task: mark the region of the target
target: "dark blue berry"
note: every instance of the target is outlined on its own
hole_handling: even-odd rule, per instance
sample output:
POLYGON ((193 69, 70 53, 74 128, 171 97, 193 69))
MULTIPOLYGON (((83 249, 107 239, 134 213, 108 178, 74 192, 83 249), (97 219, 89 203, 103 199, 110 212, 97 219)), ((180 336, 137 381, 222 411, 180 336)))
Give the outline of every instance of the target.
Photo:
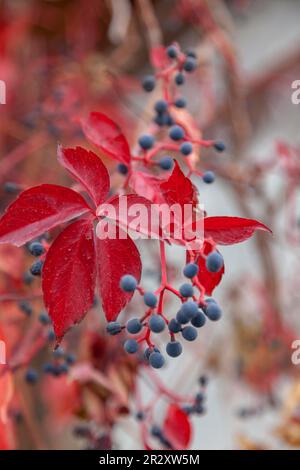
POLYGON ((215 176, 214 172, 210 171, 206 171, 203 175, 202 178, 205 183, 210 184, 214 182, 215 180, 215 176))
POLYGON ((169 58, 174 59, 177 57, 177 48, 174 46, 172 45, 168 47, 166 51, 169 58))
POLYGON ((209 272, 215 273, 220 271, 223 266, 224 262, 223 261, 223 257, 218 252, 214 252, 209 254, 206 260, 206 267, 209 272))
POLYGON ((187 283, 185 283, 180 286, 179 291, 183 298, 184 296, 185 298, 193 296, 194 291, 192 285, 187 283))
POLYGON ((138 318, 131 318, 127 323, 126 327, 128 332, 132 334, 136 334, 139 333, 142 328, 142 324, 138 318))
POLYGON ((32 264, 30 268, 30 272, 33 276, 37 276, 41 275, 42 267, 43 267, 43 263, 40 259, 32 264))
POLYGON ((174 123, 174 121, 171 115, 170 114, 166 114, 164 117, 165 125, 168 126, 172 126, 174 123))
POLYGON ((187 57, 191 57, 195 59, 197 58, 197 57, 196 53, 192 50, 188 50, 186 53, 187 57))
POLYGON ((155 333, 159 333, 163 331, 165 327, 165 321, 162 316, 157 314, 152 314, 149 320, 149 326, 151 331, 155 333))
POLYGON ((184 84, 185 80, 185 78, 183 74, 179 72, 175 75, 175 81, 176 85, 178 85, 179 86, 184 84))
POLYGON ((163 100, 159 100, 155 103, 154 107, 155 111, 160 114, 164 113, 167 109, 168 108, 168 104, 167 101, 163 100))
POLYGON ((8 182, 4 183, 4 191, 9 194, 15 194, 19 192, 20 190, 20 186, 17 184, 13 182, 8 182))
POLYGON ((33 284, 32 283, 34 279, 34 276, 28 271, 23 274, 23 282, 27 285, 33 284))
POLYGON ((108 334, 112 335, 116 335, 120 333, 122 329, 121 324, 119 322, 113 321, 114 322, 109 322, 106 326, 106 330, 108 334))
POLYGON ((144 303, 148 306, 152 308, 154 308, 157 304, 157 297, 151 292, 146 292, 144 295, 144 303))
POLYGON ((127 353, 131 354, 135 354, 137 352, 138 348, 138 344, 136 340, 134 339, 128 339, 124 344, 124 348, 127 353))
POLYGON ((28 248, 30 253, 34 256, 37 257, 42 255, 45 251, 44 247, 41 243, 37 242, 32 242, 29 246, 28 248))
POLYGON ((52 323, 51 320, 51 319, 47 313, 48 312, 41 312, 39 316, 39 320, 43 325, 47 325, 52 323))
POLYGON ((156 82, 155 77, 151 75, 148 75, 143 78, 142 83, 143 89, 147 92, 151 92, 155 88, 156 82))
POLYGON ((32 313, 32 308, 28 301, 20 301, 18 305, 21 311, 25 313, 26 315, 30 316, 32 313))
POLYGON ((137 412, 135 416, 137 420, 141 421, 144 420, 145 416, 145 415, 142 411, 138 411, 140 412, 137 412))
POLYGON ((193 147, 191 143, 189 142, 185 142, 181 144, 180 148, 180 152, 185 156, 187 156, 191 154, 193 150, 193 147))
POLYGON ((198 312, 199 308, 197 303, 193 301, 188 301, 184 303, 183 303, 181 307, 181 311, 187 316, 189 320, 191 320, 195 314, 196 315, 198 312))
POLYGON ((172 357, 178 357, 182 352, 182 344, 177 341, 172 341, 167 344, 166 349, 167 354, 172 357))
POLYGON ((166 125, 166 116, 164 115, 160 115, 160 114, 156 116, 155 115, 154 121, 158 126, 162 126, 166 125))
POLYGON ((43 372, 47 374, 53 374, 55 368, 53 364, 51 363, 45 363, 43 366, 43 372))
POLYGON ((69 365, 73 365, 76 361, 76 357, 75 355, 71 353, 67 353, 65 359, 67 364, 69 365))
POLYGON ((205 313, 208 318, 212 321, 217 321, 221 318, 222 314, 222 311, 220 307, 216 303, 212 302, 209 302, 205 309, 205 313))
POLYGON ((154 138, 152 135, 146 134, 141 136, 140 136, 138 140, 139 144, 144 150, 148 150, 149 149, 153 146, 154 142, 154 138))
POLYGON ((48 335, 48 340, 51 342, 55 340, 56 337, 55 334, 54 330, 52 328, 50 329, 49 329, 48 333, 47 337, 48 335))
POLYGON ((174 318, 172 319, 171 319, 168 325, 169 331, 172 333, 178 333, 181 329, 181 324, 174 318))
POLYGON ((159 165, 161 169, 166 170, 170 170, 173 166, 173 160, 172 158, 168 156, 163 156, 159 162, 159 165))
POLYGON ((128 173, 128 167, 127 165, 123 163, 119 163, 117 166, 117 170, 120 174, 125 175, 129 174, 128 173))
POLYGON ((151 429, 151 435, 155 437, 160 437, 162 436, 162 432, 160 428, 156 425, 153 425, 151 429))
POLYGON ((206 322, 206 318, 204 314, 201 310, 197 310, 199 311, 193 317, 191 320, 191 324, 195 327, 198 328, 203 327, 206 322))
POLYGON ((194 71, 197 65, 197 64, 194 58, 190 57, 188 57, 185 62, 183 66, 183 69, 187 72, 189 73, 194 71))
POLYGON ((182 333, 183 338, 188 341, 193 341, 197 338, 198 334, 196 328, 195 328, 192 326, 187 326, 183 328, 181 333, 182 333))
POLYGON ((188 314, 181 309, 177 312, 176 318, 177 322, 179 322, 181 324, 185 324, 189 322, 190 320, 188 314))
POLYGON ((172 126, 169 132, 169 134, 170 138, 176 141, 180 140, 183 138, 184 138, 185 133, 183 128, 182 127, 178 125, 173 125, 175 126, 172 126))
POLYGON ((184 268, 183 272, 184 276, 191 279, 197 275, 199 270, 199 266, 193 263, 188 263, 184 268))
POLYGON ((179 98, 175 100, 174 105, 178 108, 185 108, 186 106, 186 100, 182 98, 179 98))
POLYGON ((160 352, 158 348, 156 347, 152 348, 148 347, 144 352, 144 356, 146 360, 149 360, 150 355, 154 352, 160 353, 158 352, 160 352))
POLYGON ((214 148, 219 152, 223 152, 226 148, 225 144, 221 141, 216 141, 214 144, 214 148))
POLYGON ((37 382, 38 378, 38 374, 36 370, 31 368, 26 371, 25 378, 26 382, 30 384, 35 384, 37 382))
POLYGON ((158 352, 154 352, 150 354, 149 361, 150 365, 154 368, 158 369, 164 366, 165 360, 162 354, 158 352))
POLYGON ((121 289, 126 292, 132 292, 136 289, 137 285, 137 281, 134 276, 130 275, 125 275, 121 278, 120 285, 121 289))

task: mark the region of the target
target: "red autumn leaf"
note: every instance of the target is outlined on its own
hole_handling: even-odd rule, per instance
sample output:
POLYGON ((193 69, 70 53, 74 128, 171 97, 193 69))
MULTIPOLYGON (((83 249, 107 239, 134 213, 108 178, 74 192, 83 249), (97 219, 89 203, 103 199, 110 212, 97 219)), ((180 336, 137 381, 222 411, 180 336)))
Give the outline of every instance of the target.
MULTIPOLYGON (((97 265, 98 275, 98 286, 102 300, 102 306, 105 314, 108 321, 113 321, 129 301, 133 294, 124 292, 120 289, 119 285, 122 276, 126 274, 132 274, 139 282, 141 275, 141 261, 139 253, 134 243, 128 235, 125 239, 118 238, 101 240, 96 238, 97 265)), ((127 235, 119 229, 120 233, 125 236, 127 235)))
POLYGON ((129 146, 127 140, 119 127, 115 122, 105 115, 99 112, 91 112, 87 118, 81 121, 83 131, 88 140, 89 140, 102 151, 116 160, 128 165, 130 162, 131 156, 129 146))
POLYGON ((229 245, 242 242, 251 237, 256 230, 263 230, 272 233, 270 229, 262 223, 255 220, 237 217, 231 217, 222 216, 218 217, 206 217, 204 220, 205 239, 210 237, 218 244, 229 245))
POLYGON ((80 322, 93 303, 96 276, 95 257, 95 251, 93 235, 93 224, 87 220, 79 220, 68 226, 55 240, 48 251, 43 269, 42 278, 42 285, 44 296, 45 305, 53 322, 55 333, 58 339, 61 339, 68 329, 78 322, 80 322))
POLYGON ((19 196, 8 208, 0 220, 0 243, 11 243, 20 246, 45 232, 46 231, 55 227, 90 210, 82 196, 71 189, 56 185, 44 184, 24 191, 19 196))
POLYGON ((109 175, 105 166, 96 154, 81 147, 71 148, 64 148, 60 145, 58 148, 58 160, 63 167, 67 169, 76 180, 85 188, 97 207, 106 197, 109 191, 110 183, 109 175))
POLYGON ((163 426, 163 434, 174 450, 184 450, 188 448, 191 440, 192 435, 192 431, 190 422, 188 417, 181 408, 174 404, 170 404, 167 411, 163 426))
POLYGON ((158 46, 152 47, 150 53, 150 60, 153 67, 158 69, 162 69, 166 67, 170 62, 170 60, 167 55, 166 53, 166 49, 164 46, 160 45, 158 46))
POLYGON ((161 183, 160 188, 162 192, 164 198, 166 202, 170 205, 176 204, 180 204, 182 207, 186 204, 191 204, 196 205, 198 201, 197 191, 189 178, 185 176, 180 167, 177 161, 175 161, 174 168, 171 175, 167 181, 161 183))
POLYGON ((165 181, 165 180, 147 173, 140 171, 134 171, 130 178, 130 187, 138 194, 145 197, 149 200, 154 203, 161 203, 165 202, 163 197, 161 193, 160 187, 161 183, 165 181))
MULTIPOLYGON (((199 281, 205 289, 206 295, 212 295, 213 291, 221 281, 225 270, 224 264, 219 272, 214 273, 207 270, 206 265, 206 261, 205 257, 199 256, 197 263, 199 267, 199 271, 197 276, 199 281)), ((205 240, 203 245, 203 249, 204 255, 207 255, 213 251, 211 244, 205 240)), ((190 261, 190 257, 188 255, 188 262, 190 261)))

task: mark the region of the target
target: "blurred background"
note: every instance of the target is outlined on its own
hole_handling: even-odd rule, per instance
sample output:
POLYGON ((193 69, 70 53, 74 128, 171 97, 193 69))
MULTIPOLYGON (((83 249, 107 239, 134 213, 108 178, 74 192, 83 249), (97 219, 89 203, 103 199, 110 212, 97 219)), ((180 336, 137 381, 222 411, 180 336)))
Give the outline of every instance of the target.
MULTIPOLYGON (((0 12, 0 79, 6 83, 6 104, 0 104, 0 206, 1 213, 21 189, 44 182, 73 185, 56 161, 57 142, 69 147, 77 145, 87 146, 77 119, 91 111, 101 111, 118 122, 133 148, 140 133, 147 130, 153 116, 153 103, 160 95, 144 93, 139 82, 145 74, 154 72, 153 48, 177 41, 183 50, 191 48, 197 53, 199 67, 182 88, 189 110, 205 138, 224 140, 227 152, 217 155, 209 149, 202 151, 199 169, 215 171, 217 178, 213 185, 205 185, 199 178, 194 181, 209 215, 243 216, 260 220, 272 229, 273 237, 260 234, 240 245, 222 248, 226 272, 214 295, 223 307, 225 317, 216 325, 209 325, 197 343, 185 347, 185 354, 159 373, 159 379, 177 393, 191 393, 200 374, 208 375, 206 413, 192 418, 193 430, 192 449, 300 449, 300 366, 292 363, 292 342, 300 337, 299 294, 300 290, 299 259, 300 104, 292 104, 292 82, 300 78, 300 2, 295 0, 90 0, 2 0, 0 12)), ((39 280, 29 279, 27 271, 32 260, 25 249, 0 246, 0 333, 7 342, 9 358, 15 369, 10 385, 0 378, 0 407, 9 400, 8 415, 0 439, 0 448, 104 448, 142 449, 141 430, 134 415, 137 410, 133 391, 137 380, 143 400, 151 399, 151 391, 143 379, 139 364, 125 357, 118 341, 101 333, 105 327, 100 306, 96 305, 80 326, 67 336, 64 349, 99 370, 102 378, 109 377, 122 392, 123 402, 117 403, 105 381, 92 384, 71 381, 68 374, 56 378, 43 374, 43 368, 52 356, 53 344, 40 342, 40 328, 51 328, 39 321, 43 308, 39 280), (23 379, 29 365, 38 370, 41 378, 34 388, 23 379)), ((145 283, 155 286, 156 258, 141 246, 142 255, 147 259, 144 269, 145 283)), ((183 252, 173 248, 167 252, 173 261, 174 279, 182 264, 183 252)), ((115 163, 101 155, 113 175, 113 184, 117 185, 120 177, 114 173, 115 163)), ((130 315, 137 307, 134 303, 124 315, 130 315)), ((162 402, 157 408, 158 417, 166 405, 162 402)))

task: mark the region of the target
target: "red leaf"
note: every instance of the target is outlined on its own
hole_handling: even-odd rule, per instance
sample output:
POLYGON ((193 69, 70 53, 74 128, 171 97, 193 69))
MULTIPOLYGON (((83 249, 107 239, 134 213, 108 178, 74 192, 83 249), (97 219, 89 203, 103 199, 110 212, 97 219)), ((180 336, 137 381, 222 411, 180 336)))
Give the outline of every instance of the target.
POLYGON ((81 147, 71 148, 64 148, 61 146, 58 147, 58 159, 61 165, 68 170, 77 181, 85 188, 97 207, 103 200, 105 200, 109 191, 110 183, 109 175, 105 166, 96 154, 81 147))
MULTIPOLYGON (((140 256, 135 244, 128 235, 125 239, 118 238, 101 240, 96 238, 97 263, 98 275, 98 281, 102 302, 102 306, 108 322, 115 320, 120 312, 130 300, 133 294, 124 292, 120 289, 119 285, 121 277, 126 274, 132 274, 139 282, 141 274, 141 263, 140 256)), ((126 236, 125 232, 119 229, 120 234, 126 236)))
POLYGON ((244 218, 220 216, 221 217, 205 217, 204 222, 205 238, 211 237, 217 244, 228 245, 239 243, 249 238, 257 230, 263 230, 272 233, 268 227, 258 221, 244 218))
POLYGON ((81 120, 83 132, 88 139, 102 151, 110 156, 114 159, 125 164, 129 164, 131 157, 128 143, 119 126, 112 120, 104 114, 97 112, 91 112, 89 117, 81 120))
POLYGON ((161 193, 160 187, 161 183, 165 181, 160 178, 144 172, 138 171, 134 171, 131 176, 130 181, 130 185, 133 190, 138 194, 148 199, 154 203, 161 203, 165 202, 163 197, 161 193))
POLYGON ((81 195, 70 189, 56 185, 44 184, 24 191, 19 196, 8 208, 0 220, 0 243, 11 243, 20 246, 38 236, 60 224, 91 210, 81 195))
POLYGON ((93 226, 91 221, 83 220, 79 220, 68 226, 55 240, 48 251, 42 273, 42 286, 45 304, 53 323, 55 333, 58 339, 61 339, 69 328, 81 321, 86 313, 93 304, 96 274, 95 263, 95 252, 93 236, 93 226))
POLYGON ((197 203, 197 191, 189 178, 184 175, 176 160, 175 163, 174 168, 171 175, 168 180, 160 185, 161 190, 166 201, 169 205, 180 204, 183 208, 184 204, 192 204, 195 206, 197 203))
POLYGON ((167 414, 163 426, 163 433, 167 440, 172 446, 173 450, 183 450, 187 449, 190 443, 191 439, 192 431, 190 422, 188 417, 176 404, 171 404, 168 408, 167 414))
MULTIPOLYGON (((206 295, 212 295, 213 291, 217 285, 221 282, 225 269, 224 264, 219 272, 213 273, 215 272, 209 272, 206 267, 206 261, 205 257, 200 256, 197 263, 199 267, 199 271, 197 276, 199 281, 205 289, 206 295)), ((210 243, 204 240, 203 251, 206 256, 213 251, 210 243)), ((188 262, 190 259, 188 256, 188 262)))

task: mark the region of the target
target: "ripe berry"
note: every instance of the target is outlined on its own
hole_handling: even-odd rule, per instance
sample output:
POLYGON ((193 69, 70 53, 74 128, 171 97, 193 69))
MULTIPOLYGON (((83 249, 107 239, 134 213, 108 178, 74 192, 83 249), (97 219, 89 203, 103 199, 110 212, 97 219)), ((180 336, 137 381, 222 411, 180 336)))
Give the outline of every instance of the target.
POLYGON ((180 152, 185 156, 187 156, 191 154, 193 150, 193 147, 191 143, 189 142, 185 142, 181 144, 180 148, 180 152))
POLYGON ((131 275, 125 275, 121 278, 120 285, 121 289, 126 292, 132 292, 136 289, 137 285, 137 280, 131 275))
POLYGON ((160 352, 158 348, 156 347, 152 348, 148 347, 144 352, 144 356, 146 360, 149 360, 150 355, 154 352, 160 353, 158 352, 160 352))
POLYGON ((163 156, 165 157, 162 157, 159 163, 160 168, 164 170, 170 170, 173 166, 173 160, 172 158, 168 156, 163 156))
POLYGON ((125 175, 129 174, 128 173, 128 167, 127 165, 123 163, 119 163, 117 166, 117 170, 120 174, 125 175))
POLYGON ((156 112, 160 114, 164 113, 167 109, 168 108, 168 104, 167 101, 163 100, 158 100, 155 104, 154 108, 156 112))
POLYGON ((41 260, 38 260, 31 265, 30 269, 30 273, 35 276, 37 276, 41 275, 41 274, 43 263, 41 260))
POLYGON ((193 317, 191 321, 191 323, 194 327, 199 328, 203 326, 206 322, 206 318, 202 310, 198 310, 198 312, 193 317))
POLYGON ((169 132, 169 134, 170 138, 176 141, 180 140, 184 137, 185 133, 183 128, 182 127, 178 125, 173 125, 175 126, 172 126, 169 132))
POLYGON ((24 281, 25 285, 31 285, 34 279, 34 276, 29 272, 25 272, 22 277, 23 279, 23 283, 24 281))
POLYGON ((152 135, 146 134, 141 136, 140 135, 139 141, 138 139, 139 144, 144 150, 148 150, 149 149, 153 146, 154 142, 154 138, 152 135))
POLYGON ((172 341, 167 344, 166 349, 167 354, 172 357, 178 357, 182 352, 182 344, 177 341, 172 341))
POLYGON ((162 432, 160 428, 156 425, 153 425, 151 429, 151 435, 155 437, 160 437, 162 436, 162 432))
POLYGON ((175 75, 175 81, 176 85, 178 85, 179 86, 184 84, 185 80, 185 78, 183 74, 179 72, 175 75))
POLYGON ((66 362, 68 365, 72 365, 76 362, 76 358, 74 354, 70 353, 69 352, 66 356, 66 362))
POLYGON ((25 378, 26 382, 30 384, 35 384, 37 382, 38 378, 38 374, 36 370, 34 369, 29 369, 26 371, 25 378))
POLYGON ((45 250, 42 244, 38 242, 32 242, 29 246, 28 248, 30 253, 34 256, 37 257, 42 255, 45 251, 45 250))
POLYGON ((178 108, 185 108, 186 106, 186 100, 182 98, 178 98, 174 103, 174 105, 178 108))
POLYGON ((137 412, 135 416, 137 420, 141 421, 145 419, 145 413, 141 412, 143 411, 138 411, 140 412, 137 412))
POLYGON ((216 141, 214 144, 214 148, 219 152, 223 152, 226 148, 225 144, 221 141, 216 141))
POLYGON ((174 59, 177 57, 177 48, 174 46, 172 45, 168 47, 166 51, 169 58, 174 59))
POLYGON ((185 298, 193 296, 194 291, 192 285, 187 283, 185 283, 180 286, 179 291, 183 298, 184 296, 185 298))
POLYGON ((154 308, 157 304, 157 297, 151 292, 146 292, 144 295, 144 303, 148 306, 152 308, 154 308))
POLYGON ((142 324, 138 318, 131 318, 127 323, 126 327, 128 332, 132 334, 136 334, 139 333, 142 328, 142 324))
POLYGON ((41 324, 46 325, 50 324, 52 323, 51 319, 47 313, 45 312, 41 312, 39 316, 39 320, 41 324))
POLYGON ((155 88, 156 82, 155 77, 151 75, 148 75, 143 78, 142 83, 143 89, 147 92, 151 92, 155 88))
POLYGON ((210 171, 206 171, 203 175, 202 178, 205 183, 210 184, 214 182, 215 180, 215 176, 214 172, 210 171))
POLYGON ((177 319, 175 320, 181 324, 185 324, 189 322, 190 320, 188 314, 181 309, 177 312, 176 318, 177 319))
POLYGON ((192 326, 187 326, 183 328, 182 332, 181 332, 184 339, 188 341, 193 341, 197 338, 198 334, 196 328, 195 328, 192 326))
POLYGON ((124 348, 127 353, 132 354, 136 353, 138 349, 138 344, 136 340, 134 339, 128 339, 124 344, 124 348))
POLYGON ((32 308, 28 301, 20 301, 18 305, 21 311, 25 313, 26 315, 30 316, 32 313, 32 308))
POLYGON ((116 335, 120 333, 122 329, 121 324, 119 322, 113 321, 114 322, 109 322, 106 326, 106 330, 108 334, 112 335, 116 335))
POLYGON ((172 319, 171 319, 168 325, 169 331, 172 333, 178 333, 181 329, 181 324, 174 318, 172 319))
POLYGON ((198 265, 197 265, 193 263, 188 263, 184 268, 183 272, 184 276, 191 279, 192 278, 198 274, 199 269, 198 265))
POLYGON ((191 320, 195 314, 196 315, 198 312, 198 305, 196 302, 192 301, 188 301, 184 303, 183 304, 181 307, 181 311, 186 315, 189 320, 191 320))
POLYGON ((197 58, 197 57, 196 53, 192 50, 188 50, 186 53, 187 57, 191 57, 195 59, 197 58))
POLYGON ((218 252, 214 252, 209 254, 206 260, 206 267, 209 272, 215 273, 220 271, 224 263, 223 261, 223 257, 218 252))
POLYGON ((55 334, 53 329, 51 329, 53 328, 49 329, 48 333, 47 337, 48 335, 48 339, 50 342, 55 340, 55 334))
POLYGON ((163 331, 165 327, 165 321, 161 315, 154 314, 153 316, 152 314, 149 320, 149 326, 152 332, 157 333, 159 333, 163 331))
POLYGON ((164 366, 165 360, 162 354, 158 352, 154 352, 150 354, 149 361, 150 365, 154 368, 158 369, 164 366))
POLYGON ((13 182, 5 182, 3 188, 6 193, 13 194, 18 193, 20 190, 20 186, 17 184, 13 182))
POLYGON ((183 66, 183 69, 187 72, 189 73, 194 71, 197 65, 197 64, 194 58, 190 57, 188 57, 185 62, 183 66))
POLYGON ((205 313, 208 318, 212 321, 217 321, 221 318, 222 314, 222 311, 218 304, 214 302, 209 302, 205 309, 205 313))

